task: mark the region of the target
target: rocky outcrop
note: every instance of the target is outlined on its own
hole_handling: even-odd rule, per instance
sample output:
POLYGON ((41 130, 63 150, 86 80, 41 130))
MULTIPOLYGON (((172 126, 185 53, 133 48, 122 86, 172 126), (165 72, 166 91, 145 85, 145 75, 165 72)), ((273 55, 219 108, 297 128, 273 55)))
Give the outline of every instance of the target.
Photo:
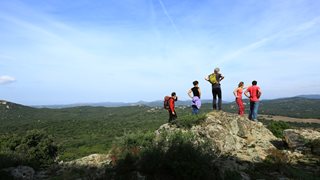
MULTIPOLYGON (((196 135, 199 142, 204 141, 205 138, 210 141, 212 145, 212 150, 217 153, 221 155, 230 155, 239 159, 239 160, 253 162, 261 162, 267 156, 270 149, 275 148, 271 142, 279 140, 262 124, 263 123, 250 121, 245 117, 243 117, 233 114, 220 111, 216 112, 208 113, 207 117, 203 123, 194 126, 190 129, 185 129, 182 131, 189 131, 196 135)), ((179 131, 182 130, 173 125, 169 124, 165 124, 157 130, 157 134, 179 131)))
POLYGON ((79 159, 68 162, 61 162, 60 164, 64 166, 71 167, 88 167, 101 168, 111 163, 111 158, 108 156, 110 155, 102 154, 93 154, 79 159))
MULTIPOLYGON (((13 179, 24 180, 33 180, 34 178, 35 173, 34 169, 28 166, 17 166, 19 167, 14 167, 2 170, 8 172, 9 172, 9 173, 13 179)), ((1 176, 0 178, 1 180, 1 176)))
POLYGON ((320 140, 320 132, 314 130, 308 129, 288 129, 284 131, 284 139, 290 149, 297 151, 307 152, 311 152, 314 154, 319 155, 320 153, 320 143, 318 143, 320 140))

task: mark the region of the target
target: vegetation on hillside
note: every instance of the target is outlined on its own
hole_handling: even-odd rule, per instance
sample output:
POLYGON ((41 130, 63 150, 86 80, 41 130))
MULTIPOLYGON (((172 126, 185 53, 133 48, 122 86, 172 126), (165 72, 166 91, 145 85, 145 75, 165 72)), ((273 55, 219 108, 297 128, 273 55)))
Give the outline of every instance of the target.
MULTIPOLYGON (((0 129, 1 143, 2 147, 7 146, 2 143, 11 138, 13 142, 17 137, 24 137, 28 136, 27 131, 37 130, 48 136, 59 147, 58 160, 71 160, 95 153, 104 153, 109 152, 115 140, 127 134, 152 131, 156 130, 159 126, 167 122, 168 116, 167 111, 161 108, 142 106, 120 107, 115 108, 97 107, 81 107, 58 109, 38 109, 11 103, 4 104, 0 104, 0 120, 1 124, 0 129)), ((203 104, 200 116, 191 116, 191 108, 186 106, 177 107, 178 120, 175 124, 179 127, 188 129, 193 125, 201 122, 205 117, 206 113, 212 111, 211 104, 203 104)), ((304 109, 318 109, 318 105, 313 99, 310 103, 304 100, 302 101, 310 105, 301 104, 301 100, 295 100, 286 103, 288 107, 296 108, 297 112, 306 118, 310 118, 320 113, 320 111, 308 111, 304 109), (300 106, 296 107, 293 102, 297 102, 300 106)), ((264 101, 261 105, 260 110, 264 112, 267 106, 270 111, 274 108, 274 112, 278 112, 278 107, 282 106, 272 102, 275 106, 268 106, 269 101, 264 101)), ((237 113, 237 106, 233 103, 223 105, 224 111, 237 113)), ((277 123, 268 126, 275 130, 275 135, 280 136, 281 129, 288 128, 277 123)), ((306 126, 319 128, 319 124, 289 123, 290 127, 306 126)), ((2 159, 8 157, 3 154, 11 154, 3 148, 0 151, 2 159)), ((280 115, 291 114, 284 107, 280 115)), ((263 123, 270 123, 270 121, 263 121, 263 123)), ((19 142, 23 141, 20 138, 19 142)))
MULTIPOLYGON (((96 153, 113 153, 113 166, 106 169, 106 175, 123 179, 131 178, 133 173, 140 172, 149 179, 205 179, 220 178, 219 169, 213 162, 217 160, 217 156, 207 149, 208 142, 195 145, 193 135, 189 133, 168 134, 156 139, 153 132, 161 125, 167 122, 168 114, 164 109, 144 106, 110 108, 100 107, 82 107, 59 109, 37 109, 9 103, 9 108, 0 105, 1 120, 0 133, 0 169, 20 165, 28 165, 37 168, 49 166, 56 160, 70 160, 96 153)), ((207 112, 211 112, 211 104, 204 104, 201 110, 201 114, 197 116, 192 116, 190 107, 183 106, 177 108, 178 119, 175 123, 177 127, 186 130, 204 121, 207 112)), ((253 177, 267 177, 268 175, 257 167, 269 169, 274 172, 276 163, 282 165, 281 154, 274 152, 263 164, 254 164, 252 172, 247 172, 253 177)), ((281 137, 283 129, 302 126, 319 127, 319 124, 290 123, 276 122, 261 120, 276 136, 281 137)), ((303 176, 294 174, 296 167, 286 166, 280 171, 288 177, 298 178, 303 176)), ((62 177, 83 177, 82 170, 77 169, 69 174, 63 174, 62 177)), ((223 176, 228 179, 233 178, 237 179, 241 178, 237 172, 226 172, 223 176)), ((236 109, 225 103, 224 110, 235 113, 236 109)), ((318 147, 319 141, 315 142, 309 146, 318 147)), ((311 177, 312 175, 305 173, 306 177, 311 177)))
POLYGON ((116 161, 114 162, 115 166, 110 169, 107 169, 108 173, 111 177, 108 178, 129 179, 133 178, 133 172, 139 172, 148 179, 215 179, 219 178, 218 168, 212 162, 217 158, 206 143, 208 142, 196 145, 194 144, 195 138, 190 132, 178 132, 171 134, 167 134, 163 135, 159 138, 154 138, 154 133, 150 133, 136 134, 123 137, 123 144, 114 147, 112 153, 114 154, 116 161))
POLYGON ((14 134, 8 135, 4 135, 0 136, 0 169, 7 167, 21 165, 27 165, 35 168, 39 168, 45 166, 51 165, 54 161, 58 153, 58 147, 54 142, 52 137, 46 134, 45 132, 36 130, 32 130, 27 132, 25 136, 19 136, 14 134))

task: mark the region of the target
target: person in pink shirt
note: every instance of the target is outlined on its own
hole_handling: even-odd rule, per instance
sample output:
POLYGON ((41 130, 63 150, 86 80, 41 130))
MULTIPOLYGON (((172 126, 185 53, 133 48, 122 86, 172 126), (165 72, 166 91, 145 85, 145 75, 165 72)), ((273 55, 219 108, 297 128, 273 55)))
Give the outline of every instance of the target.
POLYGON ((242 82, 241 81, 238 85, 238 87, 233 91, 235 92, 233 92, 236 98, 236 102, 238 106, 239 110, 238 109, 238 114, 242 116, 244 115, 245 108, 243 103, 242 96, 243 90, 247 88, 244 87, 244 83, 242 82))
POLYGON ((260 88, 261 87, 257 86, 257 81, 254 80, 252 83, 252 86, 248 87, 244 94, 250 99, 250 108, 249 119, 253 121, 257 121, 258 110, 259 104, 259 99, 262 93, 260 88))

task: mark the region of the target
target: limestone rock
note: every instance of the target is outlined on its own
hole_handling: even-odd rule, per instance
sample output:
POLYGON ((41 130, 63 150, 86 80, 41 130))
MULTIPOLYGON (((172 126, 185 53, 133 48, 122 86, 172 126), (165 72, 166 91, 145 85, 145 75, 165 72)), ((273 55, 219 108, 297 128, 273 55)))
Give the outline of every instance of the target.
MULTIPOLYGON (((219 111, 217 112, 213 112, 208 114, 206 120, 202 123, 198 125, 194 126, 190 130, 183 129, 183 131, 190 131, 197 136, 198 142, 202 142, 205 137, 212 143, 212 151, 218 152, 222 155, 231 155, 240 159, 240 160, 252 162, 261 162, 268 154, 268 149, 275 148, 271 142, 279 140, 261 123, 254 122, 249 120, 245 117, 243 117, 233 114, 219 111)), ((181 130, 174 125, 166 124, 159 128, 156 132, 158 135, 165 131, 166 132, 172 132, 176 131, 181 130)))
MULTIPOLYGON (((303 151, 311 151, 311 147, 308 147, 307 144, 314 141, 318 139, 320 139, 320 132, 314 130, 308 129, 288 129, 284 131, 284 139, 285 141, 288 145, 288 147, 294 150, 303 151)), ((312 148, 312 152, 318 153, 320 147, 315 146, 312 148)))
POLYGON ((66 166, 81 167, 91 167, 100 168, 111 163, 111 159, 109 155, 103 154, 94 154, 87 156, 73 161, 67 162, 62 162, 62 164, 66 166))

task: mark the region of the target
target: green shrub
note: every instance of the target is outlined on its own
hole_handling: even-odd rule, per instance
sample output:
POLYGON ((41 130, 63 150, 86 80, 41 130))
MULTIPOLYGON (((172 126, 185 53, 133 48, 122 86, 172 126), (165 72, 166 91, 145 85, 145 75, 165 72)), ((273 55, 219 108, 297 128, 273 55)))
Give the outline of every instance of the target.
MULTIPOLYGON (((320 139, 319 138, 314 140, 313 139, 310 143, 311 149, 312 149, 312 153, 316 154, 316 155, 320 156, 320 150, 319 152, 320 146, 320 139)), ((320 163, 320 160, 319 161, 320 163)))
POLYGON ((119 153, 114 172, 115 177, 122 179, 131 179, 134 172, 140 172, 149 179, 213 179, 217 178, 218 168, 214 166, 213 161, 217 158, 212 152, 207 143, 195 144, 195 136, 191 133, 185 133, 179 131, 161 136, 156 138, 150 139, 149 138, 146 144, 145 138, 153 136, 130 135, 130 141, 125 141, 124 147, 120 148, 125 155, 119 153), (134 153, 134 151, 129 151, 127 150, 136 146, 142 147, 138 153, 134 153), (136 137, 138 139, 132 139, 132 137, 136 137))
POLYGON ((206 114, 201 114, 197 115, 186 115, 178 118, 178 120, 176 122, 177 127, 181 128, 185 128, 188 129, 195 125, 197 125, 204 121, 206 118, 206 114))
POLYGON ((0 165, 3 167, 9 167, 13 165, 28 165, 37 168, 48 165, 52 164, 57 155, 58 147, 54 143, 51 137, 42 131, 37 130, 33 130, 27 132, 26 136, 21 137, 15 135, 2 137, 2 141, 0 151, 1 149, 0 165))
POLYGON ((288 123, 281 121, 272 121, 271 123, 267 125, 267 127, 275 136, 279 138, 283 138, 283 131, 286 129, 290 129, 290 127, 288 123))

